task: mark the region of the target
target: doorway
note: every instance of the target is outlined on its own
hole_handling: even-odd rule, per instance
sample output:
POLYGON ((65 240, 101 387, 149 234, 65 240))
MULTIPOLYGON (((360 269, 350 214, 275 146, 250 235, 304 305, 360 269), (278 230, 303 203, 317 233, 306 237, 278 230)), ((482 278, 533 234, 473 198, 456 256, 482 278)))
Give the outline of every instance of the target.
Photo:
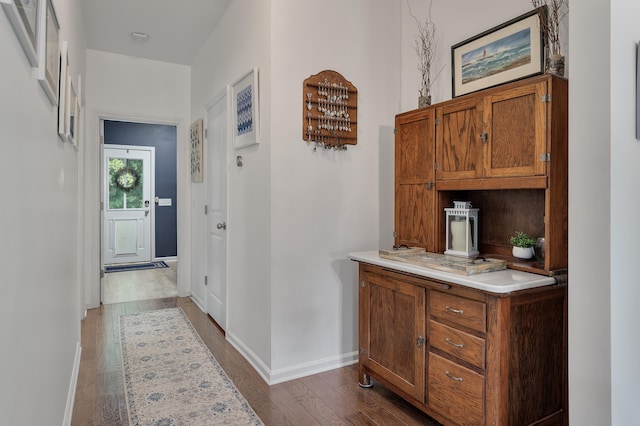
POLYGON ((140 267, 141 263, 164 264, 169 268, 155 269, 143 269, 102 274, 100 297, 101 303, 109 303, 157 298, 172 297, 177 295, 177 136, 177 125, 159 124, 100 119, 100 133, 103 150, 103 202, 102 265, 133 263, 140 267), (123 217, 115 219, 118 214, 123 217))

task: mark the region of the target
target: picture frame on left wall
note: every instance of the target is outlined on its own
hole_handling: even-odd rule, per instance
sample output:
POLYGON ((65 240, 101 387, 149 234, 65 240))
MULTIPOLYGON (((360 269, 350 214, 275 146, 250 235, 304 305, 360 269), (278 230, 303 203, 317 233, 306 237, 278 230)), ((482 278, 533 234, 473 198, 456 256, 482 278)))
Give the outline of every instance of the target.
POLYGON ((44 0, 0 0, 0 2, 8 17, 27 57, 32 67, 38 67, 38 33, 39 3, 44 0))
POLYGON ((68 55, 67 42, 63 41, 61 44, 60 60, 59 81, 58 117, 58 132, 59 136, 63 141, 67 140, 66 104, 67 92, 67 84, 69 65, 69 59, 68 55))
POLYGON ((58 106, 60 60, 60 43, 59 38, 60 28, 52 0, 40 0, 40 18, 38 22, 38 48, 39 56, 38 79, 42 87, 53 106, 58 106))

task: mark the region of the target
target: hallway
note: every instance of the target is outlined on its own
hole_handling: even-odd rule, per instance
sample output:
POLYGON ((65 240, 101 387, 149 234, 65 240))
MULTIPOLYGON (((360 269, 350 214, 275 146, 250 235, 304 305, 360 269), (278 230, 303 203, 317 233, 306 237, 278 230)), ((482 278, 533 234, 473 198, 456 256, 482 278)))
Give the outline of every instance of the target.
POLYGON ((364 389, 358 386, 358 364, 278 384, 269 387, 253 368, 227 341, 208 316, 201 311, 190 298, 165 298, 161 299, 104 305, 99 308, 90 310, 82 325, 82 337, 83 347, 71 425, 81 426, 94 425, 128 425, 128 417, 120 350, 119 319, 120 315, 173 307, 181 307, 206 345, 238 389, 266 425, 383 424, 437 426, 436 422, 378 383, 371 389, 364 389))

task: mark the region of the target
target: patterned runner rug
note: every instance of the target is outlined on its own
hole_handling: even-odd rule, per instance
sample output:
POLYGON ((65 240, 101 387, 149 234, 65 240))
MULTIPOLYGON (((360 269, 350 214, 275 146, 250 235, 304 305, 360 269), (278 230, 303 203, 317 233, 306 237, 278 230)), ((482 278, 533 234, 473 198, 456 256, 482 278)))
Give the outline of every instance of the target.
POLYGON ((120 328, 122 359, 130 424, 135 425, 264 425, 234 385, 200 338, 181 308, 169 308, 120 316, 120 328))

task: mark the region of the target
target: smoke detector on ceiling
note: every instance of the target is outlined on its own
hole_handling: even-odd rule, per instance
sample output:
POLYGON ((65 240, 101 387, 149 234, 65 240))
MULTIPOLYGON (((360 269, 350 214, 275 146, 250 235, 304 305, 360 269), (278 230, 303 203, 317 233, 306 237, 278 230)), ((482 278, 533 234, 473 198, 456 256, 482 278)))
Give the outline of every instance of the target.
POLYGON ((132 39, 138 42, 145 42, 149 38, 148 34, 139 32, 132 32, 131 35, 132 39))

